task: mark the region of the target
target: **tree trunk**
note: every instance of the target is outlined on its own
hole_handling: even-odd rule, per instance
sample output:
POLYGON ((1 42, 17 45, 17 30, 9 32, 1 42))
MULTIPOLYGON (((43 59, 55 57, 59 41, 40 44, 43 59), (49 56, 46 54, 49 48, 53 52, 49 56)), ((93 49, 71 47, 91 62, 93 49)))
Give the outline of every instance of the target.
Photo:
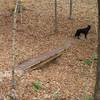
POLYGON ((70 0, 70 7, 69 18, 72 19, 72 0, 70 0))
POLYGON ((100 0, 98 0, 98 58, 97 67, 96 72, 97 70, 96 75, 96 81, 94 95, 94 100, 100 100, 100 0))
POLYGON ((57 0, 55 0, 55 34, 57 31, 57 0))

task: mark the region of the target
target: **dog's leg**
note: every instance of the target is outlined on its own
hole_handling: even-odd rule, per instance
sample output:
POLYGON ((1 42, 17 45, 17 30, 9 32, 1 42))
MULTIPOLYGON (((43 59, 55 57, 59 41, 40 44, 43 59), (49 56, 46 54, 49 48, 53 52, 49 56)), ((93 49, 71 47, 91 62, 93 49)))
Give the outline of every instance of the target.
POLYGON ((78 37, 77 35, 77 39, 80 39, 79 35, 78 37))
POLYGON ((85 35, 85 39, 87 39, 87 32, 85 35))

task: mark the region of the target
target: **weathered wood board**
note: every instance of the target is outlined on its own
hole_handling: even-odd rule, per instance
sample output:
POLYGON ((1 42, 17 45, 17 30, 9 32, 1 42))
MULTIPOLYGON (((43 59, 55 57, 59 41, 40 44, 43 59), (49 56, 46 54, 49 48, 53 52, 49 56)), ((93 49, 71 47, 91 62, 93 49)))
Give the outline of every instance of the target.
POLYGON ((15 69, 17 70, 21 70, 24 71, 29 69, 31 69, 29 68, 36 69, 45 64, 53 60, 62 55, 64 51, 68 48, 69 48, 70 45, 67 45, 67 47, 61 47, 53 50, 46 53, 44 53, 40 55, 37 57, 26 60, 23 62, 17 65, 15 69))
POLYGON ((62 48, 58 48, 56 49, 55 49, 49 52, 42 54, 39 56, 38 57, 29 59, 20 64, 16 67, 16 69, 23 70, 23 71, 28 69, 32 67, 33 67, 33 70, 35 65, 35 68, 37 64, 38 65, 44 62, 45 63, 50 61, 56 58, 62 54, 62 52, 66 49, 62 48), (47 60, 47 61, 46 62, 46 60, 47 60))

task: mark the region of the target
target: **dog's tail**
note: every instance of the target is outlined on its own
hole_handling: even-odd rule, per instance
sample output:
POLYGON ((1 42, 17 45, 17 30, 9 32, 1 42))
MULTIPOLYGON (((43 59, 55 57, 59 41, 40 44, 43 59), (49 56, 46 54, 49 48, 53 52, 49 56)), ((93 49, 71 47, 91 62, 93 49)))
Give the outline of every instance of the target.
POLYGON ((76 37, 78 32, 77 30, 74 36, 75 37, 76 37))

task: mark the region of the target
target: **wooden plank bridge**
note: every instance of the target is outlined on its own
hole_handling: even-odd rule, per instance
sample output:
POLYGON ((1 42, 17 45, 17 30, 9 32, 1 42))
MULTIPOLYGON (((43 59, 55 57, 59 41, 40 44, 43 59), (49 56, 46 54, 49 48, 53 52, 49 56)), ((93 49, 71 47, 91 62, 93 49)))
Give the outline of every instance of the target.
POLYGON ((39 57, 31 58, 29 59, 24 61, 21 63, 17 65, 15 69, 18 70, 26 71, 27 70, 32 68, 33 69, 41 68, 39 67, 42 66, 47 63, 57 58, 58 57, 60 57, 64 52, 67 48, 69 48, 70 45, 69 44, 66 48, 62 47, 55 49, 46 53, 44 53, 38 56, 39 57))

